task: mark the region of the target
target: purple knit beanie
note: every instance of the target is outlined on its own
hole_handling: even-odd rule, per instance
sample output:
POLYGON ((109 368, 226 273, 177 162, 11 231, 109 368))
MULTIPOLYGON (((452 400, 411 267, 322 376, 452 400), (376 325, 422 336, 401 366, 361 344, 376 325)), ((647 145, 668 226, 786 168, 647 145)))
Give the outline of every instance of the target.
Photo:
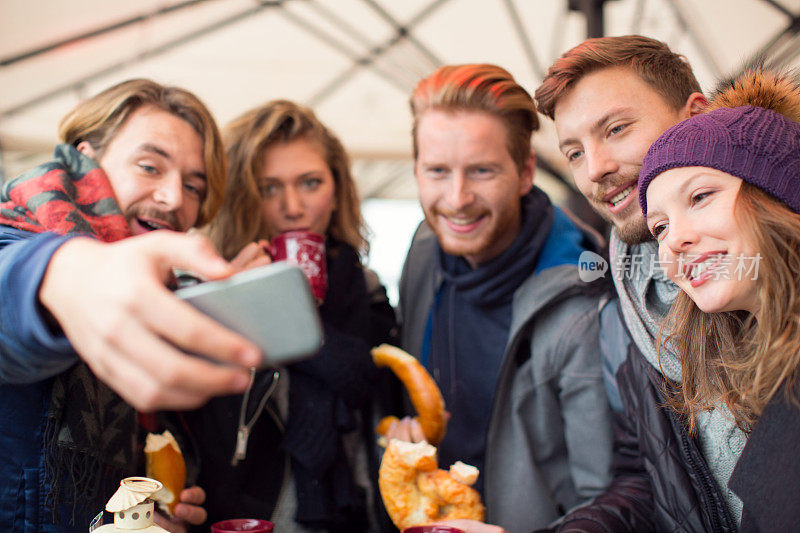
POLYGON ((713 168, 730 174, 758 187, 787 205, 796 213, 800 213, 800 124, 772 110, 748 105, 734 108, 720 108, 705 114, 696 115, 670 128, 655 141, 646 154, 639 176, 639 199, 643 215, 647 215, 646 191, 651 181, 660 174, 672 168, 695 166, 713 168))

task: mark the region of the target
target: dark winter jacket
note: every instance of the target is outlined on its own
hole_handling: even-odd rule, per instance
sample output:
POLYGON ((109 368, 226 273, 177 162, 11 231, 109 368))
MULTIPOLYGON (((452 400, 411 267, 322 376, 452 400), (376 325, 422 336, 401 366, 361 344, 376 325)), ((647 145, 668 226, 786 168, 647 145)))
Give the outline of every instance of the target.
POLYGON ((800 493, 797 488, 800 474, 800 410, 797 405, 784 397, 784 391, 780 390, 769 403, 757 421, 735 468, 728 485, 744 503, 740 532, 745 533, 776 531, 800 531, 800 493))
MULTIPOLYGON (((615 374, 624 410, 615 420, 615 450, 614 479, 605 493, 561 519, 551 531, 596 533, 657 531, 672 532, 710 532, 737 531, 736 526, 728 511, 725 500, 706 462, 699 444, 673 410, 665 406, 665 379, 639 352, 634 343, 628 342, 627 356, 615 374)), ((800 477, 800 409, 784 400, 782 393, 778 393, 755 425, 728 485, 743 500, 744 508, 740 531, 800 531, 800 499, 797 495, 797 481, 800 477)), ((606 309, 616 314, 613 303, 606 309)))
MULTIPOLYGON (((231 466, 242 396, 237 395, 213 399, 201 409, 184 414, 200 458, 198 484, 207 491, 208 524, 195 529, 206 532, 209 523, 233 517, 271 518, 283 490, 288 490, 288 476, 293 476, 294 485, 298 486, 296 466, 286 448, 287 425, 274 401, 268 401, 265 410, 253 427, 248 443, 246 459, 235 466, 231 466)), ((321 364, 330 371, 332 380, 345 384, 346 376, 336 374, 354 371, 355 358, 372 373, 378 373, 370 360, 369 347, 384 342, 393 342, 395 319, 384 290, 374 273, 362 268, 353 249, 339 243, 333 258, 329 241, 328 270, 329 288, 325 303, 320 310, 325 328, 325 342, 319 355, 298 364, 307 367, 321 364)), ((338 424, 346 418, 360 421, 353 430, 359 432, 367 452, 367 469, 371 480, 377 481, 378 455, 376 450, 370 388, 362 389, 357 400, 341 402, 337 399, 350 392, 331 390, 328 396, 329 383, 312 378, 317 385, 320 395, 317 404, 321 409, 329 397, 337 404, 334 413, 338 424)), ((350 486, 352 475, 346 459, 339 466, 345 470, 330 469, 325 478, 336 487, 336 494, 343 497, 348 490, 350 497, 366 504, 365 488, 373 501, 368 507, 380 515, 376 486, 357 488, 350 486)), ((248 420, 271 383, 272 371, 261 371, 257 376, 249 403, 248 420)), ((289 379, 289 424, 293 415, 291 394, 302 378, 290 368, 280 370, 282 379, 289 379)), ((351 523, 344 530, 363 531, 366 525, 351 523)), ((384 519, 383 515, 371 517, 372 525, 384 519)), ((317 423, 306 418, 301 419, 302 424, 317 423)), ((339 526, 322 529, 342 530, 339 526)), ((319 513, 332 511, 319 508, 319 513)), ((343 503, 336 501, 337 508, 343 503)))
POLYGON ((669 408, 665 407, 664 378, 639 352, 634 343, 630 343, 627 358, 618 369, 616 377, 625 412, 615 419, 615 449, 614 478, 608 489, 589 504, 573 511, 561 520, 554 531, 598 533, 662 531, 679 532, 705 532, 736 531, 735 526, 727 511, 724 499, 703 456, 698 441, 690 436, 686 427, 669 408))
MULTIPOLYGON (((92 515, 75 516, 75 528, 66 524, 72 513, 61 509, 61 523, 53 525, 51 513, 45 508, 44 501, 49 489, 44 480, 43 427, 50 403, 53 377, 73 365, 79 359, 62 332, 52 330, 47 324, 44 311, 38 301, 38 289, 52 254, 69 238, 49 233, 35 234, 0 225, 0 372, 0 488, 0 531, 62 533, 86 530, 92 515)), ((94 512, 101 511, 103 502, 95 502, 94 512)))

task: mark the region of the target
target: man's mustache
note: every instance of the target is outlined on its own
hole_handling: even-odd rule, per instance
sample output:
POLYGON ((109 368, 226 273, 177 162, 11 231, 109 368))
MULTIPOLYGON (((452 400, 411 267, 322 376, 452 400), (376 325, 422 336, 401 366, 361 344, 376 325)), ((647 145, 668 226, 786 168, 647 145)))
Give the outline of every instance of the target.
POLYGON ((603 182, 601 187, 591 193, 588 197, 591 201, 598 203, 605 203, 605 196, 610 192, 628 183, 635 182, 638 180, 638 172, 634 176, 619 174, 617 174, 613 177, 607 178, 607 181, 603 182))
POLYGON ((130 220, 135 218, 139 218, 147 220, 152 220, 161 222, 178 231, 183 230, 179 226, 178 218, 174 211, 167 211, 149 207, 130 206, 126 214, 126 218, 130 220))
POLYGON ((485 210, 481 209, 461 210, 451 210, 439 208, 434 209, 434 214, 443 216, 447 218, 466 219, 477 218, 485 214, 485 210))

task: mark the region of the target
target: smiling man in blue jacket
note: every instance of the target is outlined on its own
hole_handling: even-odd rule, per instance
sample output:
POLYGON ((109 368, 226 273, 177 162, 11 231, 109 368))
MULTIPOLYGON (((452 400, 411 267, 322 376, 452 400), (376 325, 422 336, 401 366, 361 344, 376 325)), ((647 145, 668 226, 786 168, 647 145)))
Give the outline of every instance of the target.
MULTIPOLYGON (((247 366, 255 365, 261 357, 257 347, 198 312, 171 294, 166 286, 174 268, 188 269, 210 278, 227 277, 233 270, 203 237, 183 235, 184 231, 208 221, 219 207, 224 186, 224 154, 218 130, 207 108, 191 93, 145 80, 131 80, 110 88, 80 104, 62 120, 54 159, 6 183, 0 194, 0 472, 0 531, 86 532, 90 517, 102 509, 123 476, 142 473, 137 470, 137 410, 190 408, 201 404, 213 395, 241 392, 249 381, 247 366), (195 353, 232 364, 224 367, 189 355, 195 353)), ((205 521, 202 489, 185 489, 175 513, 192 524, 205 521)), ((177 532, 185 528, 179 520, 164 525, 177 532)))
MULTIPOLYGON (((482 469, 478 484, 486 505, 488 525, 459 520, 456 525, 469 532, 530 532, 551 522, 568 509, 600 493, 610 480, 612 448, 610 416, 602 375, 598 339, 598 294, 578 277, 578 261, 583 250, 596 250, 598 241, 552 204, 546 194, 533 185, 535 161, 530 138, 539 125, 532 97, 502 68, 492 65, 443 66, 418 84, 411 98, 416 179, 426 220, 418 229, 406 259, 400 289, 403 348, 422 359, 442 391, 451 418, 438 455, 443 469, 459 459, 482 469)), ((408 419, 393 427, 392 436, 414 439, 408 419)))

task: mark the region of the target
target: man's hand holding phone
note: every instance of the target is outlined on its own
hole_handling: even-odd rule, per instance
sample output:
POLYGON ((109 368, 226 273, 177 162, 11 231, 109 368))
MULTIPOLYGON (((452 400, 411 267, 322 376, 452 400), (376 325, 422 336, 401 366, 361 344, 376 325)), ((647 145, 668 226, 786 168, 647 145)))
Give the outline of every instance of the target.
POLYGON ((167 231, 154 232, 109 244, 86 238, 75 238, 64 243, 52 256, 39 291, 40 302, 52 315, 78 354, 98 377, 106 383, 131 405, 140 410, 197 408, 214 395, 238 393, 244 390, 249 382, 249 367, 261 362, 260 349, 254 343, 174 297, 165 286, 173 267, 190 270, 210 279, 222 278, 232 273, 231 266, 217 254, 209 241, 203 237, 167 231), (209 360, 188 355, 201 354, 209 360))
POLYGON ((257 366, 263 367, 280 365, 310 356, 317 352, 321 346, 323 333, 315 301, 306 278, 300 268, 283 262, 253 268, 240 272, 226 279, 208 282, 177 290, 175 294, 221 324, 251 340, 261 349, 264 358, 257 366))

